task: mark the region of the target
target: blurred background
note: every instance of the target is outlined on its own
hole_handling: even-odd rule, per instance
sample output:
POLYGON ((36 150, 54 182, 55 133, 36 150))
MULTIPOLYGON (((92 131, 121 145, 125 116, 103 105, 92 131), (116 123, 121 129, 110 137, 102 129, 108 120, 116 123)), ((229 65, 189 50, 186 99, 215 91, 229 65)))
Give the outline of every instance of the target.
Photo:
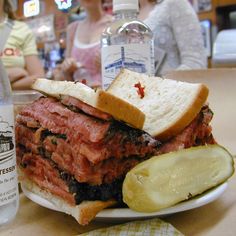
MULTIPOLYGON (((31 28, 36 36, 38 49, 41 61, 46 71, 53 69, 54 67, 64 59, 66 32, 66 28, 69 23, 73 21, 83 19, 85 16, 84 10, 80 7, 80 0, 52 0, 48 1, 44 0, 13 0, 17 17, 26 22, 31 28)), ((204 42, 208 57, 208 67, 235 67, 236 50, 234 55, 228 56, 229 52, 232 54, 236 48, 236 0, 189 0, 198 16, 201 24, 204 42)), ((106 11, 112 14, 112 0, 105 0, 103 6, 106 11)))

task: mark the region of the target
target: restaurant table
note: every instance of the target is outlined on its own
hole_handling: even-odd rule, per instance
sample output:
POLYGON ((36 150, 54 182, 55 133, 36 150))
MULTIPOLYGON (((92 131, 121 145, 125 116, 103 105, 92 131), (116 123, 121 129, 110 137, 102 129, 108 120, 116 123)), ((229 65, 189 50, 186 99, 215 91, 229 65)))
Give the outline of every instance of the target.
MULTIPOLYGON (((214 201, 201 207, 167 216, 161 219, 171 224, 182 233, 185 235, 214 236, 236 236, 236 175, 234 174, 228 182, 228 186, 223 194, 214 201)), ((15 235, 20 236, 46 236, 78 235, 82 233, 90 231, 94 229, 115 225, 125 222, 117 221, 96 221, 98 220, 92 221, 88 226, 82 226, 77 223, 74 218, 66 214, 51 210, 38 205, 30 200, 21 193, 20 196, 20 205, 18 213, 14 221, 0 230, 0 235, 9 236, 15 235)))
MULTIPOLYGON (((174 78, 182 80, 189 80, 190 77, 192 82, 196 81, 205 83, 209 88, 209 103, 215 114, 212 124, 213 128, 213 133, 219 143, 227 147, 235 156, 236 152, 235 136, 236 130, 235 120, 236 122, 236 111, 235 107, 236 95, 236 69, 215 70, 211 70, 190 72, 180 72, 169 75, 169 78, 174 78)), ((185 235, 195 236, 236 236, 236 173, 228 180, 228 186, 224 193, 214 201, 201 207, 167 216, 162 219, 172 225, 185 235)), ((21 192, 20 197, 20 205, 18 213, 14 221, 10 224, 0 229, 0 235, 9 236, 15 235, 20 236, 45 236, 76 235, 96 229, 115 225, 123 222, 109 220, 103 221, 94 220, 88 226, 80 226, 71 216, 42 207, 33 202, 27 198, 21 192)))

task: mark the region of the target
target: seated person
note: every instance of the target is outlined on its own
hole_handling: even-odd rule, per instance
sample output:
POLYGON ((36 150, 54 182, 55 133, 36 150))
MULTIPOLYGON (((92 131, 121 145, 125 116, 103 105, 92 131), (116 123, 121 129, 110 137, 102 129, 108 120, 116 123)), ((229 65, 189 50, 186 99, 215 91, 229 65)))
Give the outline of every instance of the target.
POLYGON ((13 13, 11 4, 9 0, 0 1, 0 29, 7 24, 11 24, 11 31, 4 48, 1 54, 1 58, 6 69, 11 83, 12 89, 18 90, 25 89, 30 89, 33 82, 36 78, 40 77, 44 77, 44 71, 40 61, 38 57, 37 52, 35 40, 32 32, 28 26, 23 22, 17 21, 13 13))
POLYGON ((104 12, 102 6, 102 0, 92 0, 94 1, 81 0, 80 3, 81 7, 83 7, 86 13, 85 19, 71 23, 67 29, 66 56, 66 58, 63 63, 56 68, 53 73, 54 80, 70 80, 79 81, 84 83, 91 87, 100 87, 102 83, 101 74, 101 63, 100 40, 101 34, 105 27, 111 22, 112 16, 104 12))
POLYGON ((169 71, 177 69, 178 70, 201 69, 206 68, 207 62, 206 53, 204 47, 203 38, 199 21, 195 12, 188 0, 139 0, 140 6, 139 18, 147 24, 153 32, 154 36, 154 50, 156 65, 156 75, 162 75, 169 71))

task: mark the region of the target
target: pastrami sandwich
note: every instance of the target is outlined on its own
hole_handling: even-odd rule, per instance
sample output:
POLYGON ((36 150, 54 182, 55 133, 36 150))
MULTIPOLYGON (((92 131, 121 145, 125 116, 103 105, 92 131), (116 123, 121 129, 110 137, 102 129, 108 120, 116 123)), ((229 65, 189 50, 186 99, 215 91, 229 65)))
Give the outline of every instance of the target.
POLYGON ((79 223, 84 225, 90 222, 98 212, 107 207, 122 204, 122 184, 127 172, 139 163, 155 155, 193 146, 202 145, 215 142, 212 136, 209 124, 213 114, 205 104, 209 90, 201 84, 193 84, 158 78, 154 81, 143 75, 124 70, 120 74, 107 91, 99 90, 95 91, 80 83, 52 81, 44 79, 38 79, 32 87, 45 95, 23 109, 17 117, 16 126, 17 158, 22 183, 24 187, 38 194, 51 201, 59 209, 74 216, 79 223), (155 82, 161 87, 155 88, 155 82), (128 80, 124 84, 126 75, 128 80))

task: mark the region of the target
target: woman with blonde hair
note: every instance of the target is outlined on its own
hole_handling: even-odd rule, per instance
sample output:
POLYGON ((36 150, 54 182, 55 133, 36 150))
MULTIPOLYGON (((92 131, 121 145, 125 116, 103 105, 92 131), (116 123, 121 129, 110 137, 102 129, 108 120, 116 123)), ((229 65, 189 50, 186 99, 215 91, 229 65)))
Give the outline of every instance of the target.
POLYGON ((0 0, 0 33, 4 31, 4 27, 10 27, 10 32, 4 47, 0 53, 0 58, 3 62, 8 74, 11 83, 12 89, 30 89, 31 85, 35 78, 44 76, 44 71, 39 59, 36 46, 35 39, 32 32, 28 26, 23 22, 17 20, 12 9, 11 1, 7 0, 0 0))
POLYGON ((156 65, 156 75, 162 75, 171 70, 180 70, 199 69, 206 68, 207 59, 205 49, 204 50, 203 37, 201 31, 201 27, 197 16, 188 0, 139 0, 140 8, 139 18, 145 22, 150 27, 154 34, 155 57, 156 65))

